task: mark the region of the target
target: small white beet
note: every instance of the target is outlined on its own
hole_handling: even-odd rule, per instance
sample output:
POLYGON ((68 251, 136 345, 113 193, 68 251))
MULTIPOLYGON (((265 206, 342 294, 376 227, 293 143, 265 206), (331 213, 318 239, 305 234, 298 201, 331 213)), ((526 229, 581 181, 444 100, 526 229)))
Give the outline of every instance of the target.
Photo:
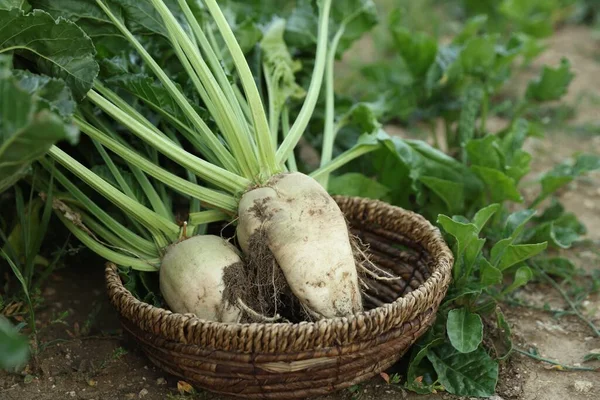
POLYGON ((343 214, 337 204, 321 185, 313 179, 301 173, 290 173, 276 176, 266 186, 252 190, 244 194, 239 205, 239 221, 237 233, 241 248, 247 254, 253 251, 249 243, 251 237, 261 228, 266 235, 267 245, 277 261, 293 293, 307 309, 321 318, 330 318, 350 315, 363 310, 357 272, 347 225, 343 214))
POLYGON ((224 270, 228 267, 241 261, 238 250, 232 245, 220 237, 211 235, 197 235, 175 244, 168 248, 167 252, 162 261, 160 271, 160 290, 166 302, 174 313, 192 313, 202 319, 223 322, 236 322, 240 319, 241 311, 235 306, 231 306, 223 297, 225 286, 223 278, 224 270))

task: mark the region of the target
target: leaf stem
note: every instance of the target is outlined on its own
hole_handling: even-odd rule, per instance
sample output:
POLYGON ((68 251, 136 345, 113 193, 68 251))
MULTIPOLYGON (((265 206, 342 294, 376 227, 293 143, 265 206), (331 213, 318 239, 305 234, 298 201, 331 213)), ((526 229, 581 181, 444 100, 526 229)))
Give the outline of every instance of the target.
POLYGON ((513 350, 519 353, 539 361, 545 362, 549 364, 558 366, 562 369, 569 371, 587 371, 594 372, 599 370, 599 368, 585 367, 570 366, 562 364, 553 360, 538 356, 529 352, 513 346, 513 350))
POLYGON ((324 73, 327 55, 329 17, 332 0, 323 0, 320 12, 320 18, 316 58, 311 80, 305 101, 297 118, 292 126, 288 135, 280 146, 277 151, 277 163, 280 164, 286 161, 290 156, 305 130, 314 111, 321 89, 324 73))

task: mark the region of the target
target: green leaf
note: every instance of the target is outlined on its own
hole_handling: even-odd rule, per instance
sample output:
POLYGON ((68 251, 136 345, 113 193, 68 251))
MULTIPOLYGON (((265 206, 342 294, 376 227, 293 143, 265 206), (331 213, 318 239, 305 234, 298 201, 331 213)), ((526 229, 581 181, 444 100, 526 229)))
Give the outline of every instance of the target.
MULTIPOLYGON (((17 79, 12 75, 7 65, 11 59, 4 56, 0 60, 0 192, 11 186, 25 174, 29 168, 31 163, 44 155, 55 142, 64 139, 74 140, 77 136, 75 130, 47 108, 48 101, 42 99, 35 93, 29 93, 19 86, 17 79)), ((46 93, 47 97, 52 93, 46 93)))
MULTIPOLYGON (((426 205, 431 195, 427 190, 422 178, 426 176, 427 183, 432 184, 431 177, 450 182, 455 184, 435 182, 437 192, 433 192, 437 198, 441 198, 445 204, 456 205, 460 200, 456 192, 460 190, 462 198, 470 202, 474 201, 481 192, 481 182, 466 166, 422 141, 401 139, 397 137, 392 137, 382 142, 389 152, 385 154, 388 158, 384 165, 376 165, 376 171, 381 175, 379 181, 394 190, 394 198, 396 197, 395 190, 400 191, 399 195, 407 196, 409 194, 404 186, 398 186, 400 178, 404 175, 411 183, 410 187, 416 194, 416 200, 419 205, 426 205)), ((448 213, 448 209, 439 211, 448 213)))
POLYGON ((403 59, 415 80, 423 80, 436 58, 438 48, 437 41, 426 33, 418 32, 412 32, 402 25, 402 15, 403 11, 399 9, 395 9, 390 15, 389 22, 391 33, 394 43, 395 49, 403 59))
POLYGON ((18 85, 29 93, 34 94, 39 98, 40 103, 40 108, 47 108, 58 114, 66 120, 70 119, 75 111, 76 104, 72 96, 72 92, 63 80, 35 74, 27 71, 17 70, 12 72, 18 82, 18 85))
POLYGON ((453 38, 453 43, 458 44, 463 44, 467 41, 476 36, 484 27, 488 19, 488 15, 478 15, 468 19, 464 24, 460 33, 453 38))
POLYGON ((480 347, 473 352, 466 354, 460 353, 449 344, 445 344, 435 348, 427 354, 428 359, 431 361, 438 375, 438 379, 449 393, 461 396, 473 396, 488 397, 494 394, 498 376, 498 363, 492 360, 484 349, 480 347))
POLYGON ((55 21, 47 12, 36 10, 26 16, 22 10, 14 9, 9 11, 0 9, 0 52, 14 52, 34 61, 41 72, 48 75, 64 79, 71 89, 76 99, 82 99, 90 89, 98 73, 99 67, 94 59, 95 50, 91 40, 79 27, 72 22, 62 19, 55 21))
POLYGON ((547 246, 547 242, 542 243, 532 244, 511 245, 506 248, 499 263, 496 267, 501 271, 503 271, 510 267, 528 259, 540 253, 545 250, 547 246))
POLYGON ((374 199, 384 199, 390 194, 390 189, 382 184, 359 173, 347 173, 340 176, 331 176, 329 183, 328 190, 330 194, 335 195, 355 196, 374 199))
POLYGON ((466 308, 452 309, 448 314, 447 325, 447 331, 451 344, 461 353, 470 353, 476 350, 481 342, 483 337, 483 325, 480 315, 469 312, 466 308))
POLYGON ((497 268, 492 265, 488 260, 482 258, 481 262, 479 274, 480 274, 480 281, 481 285, 485 287, 489 287, 498 284, 502 282, 503 275, 501 271, 497 268))
POLYGON ((571 182, 578 177, 591 171, 600 170, 600 156, 593 154, 580 154, 576 156, 574 161, 567 160, 557 165, 550 171, 546 173, 541 177, 542 193, 539 197, 545 197, 567 184, 571 182))
POLYGON ((433 371, 432 372, 432 367, 426 357, 429 351, 433 348, 443 343, 445 339, 439 338, 431 341, 422 346, 416 345, 414 348, 408 368, 405 388, 419 394, 427 394, 432 392, 435 380, 429 377, 433 371), (427 362, 428 366, 424 366, 425 362, 427 362))
POLYGON ((533 277, 533 273, 530 268, 526 266, 522 266, 515 272, 515 276, 512 284, 508 287, 502 292, 503 295, 507 294, 513 291, 522 286, 526 285, 533 277))
POLYGON ((487 223, 492 216, 500 209, 501 205, 499 204, 492 204, 488 206, 481 209, 477 212, 473 218, 473 224, 477 227, 480 232, 487 223))
POLYGON ((437 221, 443 228, 444 230, 455 238, 457 243, 457 249, 455 253, 456 260, 460 259, 466 248, 468 248, 472 243, 478 239, 478 228, 474 224, 468 223, 468 224, 456 221, 444 215, 440 215, 437 221))
POLYGON ((439 178, 427 176, 421 176, 418 180, 431 190, 444 201, 449 212, 450 213, 456 213, 461 212, 464 208, 465 201, 464 194, 464 188, 463 184, 439 178))
POLYGON ((337 53, 342 54, 357 40, 362 37, 365 33, 371 30, 378 22, 378 15, 375 3, 371 0, 336 0, 335 5, 331 10, 331 20, 335 23, 332 33, 336 32, 339 28, 343 26, 344 32, 340 40, 337 53))
POLYGON ((485 184, 490 197, 490 202, 502 202, 508 200, 516 202, 522 202, 522 197, 517 187, 515 180, 501 171, 486 167, 478 166, 472 166, 471 168, 481 179, 485 184))
POLYGON ((29 348, 27 338, 19 334, 17 330, 5 317, 0 315, 0 369, 9 370, 13 370, 24 366, 29 357, 29 348))
POLYGON ((475 37, 466 42, 464 47, 460 53, 458 62, 465 73, 480 76, 488 76, 496 60, 496 37, 489 35, 485 35, 480 37, 475 37))
POLYGON ((465 147, 467 152, 468 158, 472 165, 485 167, 501 171, 504 169, 504 162, 505 164, 504 156, 498 144, 498 137, 494 135, 487 135, 480 139, 472 139, 467 142, 465 147))
POLYGON ((535 242, 548 241, 552 247, 565 249, 569 248, 580 239, 582 235, 586 233, 586 228, 573 213, 562 213, 554 219, 536 226, 532 230, 528 231, 525 240, 528 242, 535 242))
POLYGON ((540 102, 558 100, 567 92, 569 85, 574 76, 570 69, 570 62, 565 58, 563 58, 559 67, 553 68, 546 66, 543 68, 541 76, 529 82, 526 93, 526 98, 531 101, 536 101, 540 102))

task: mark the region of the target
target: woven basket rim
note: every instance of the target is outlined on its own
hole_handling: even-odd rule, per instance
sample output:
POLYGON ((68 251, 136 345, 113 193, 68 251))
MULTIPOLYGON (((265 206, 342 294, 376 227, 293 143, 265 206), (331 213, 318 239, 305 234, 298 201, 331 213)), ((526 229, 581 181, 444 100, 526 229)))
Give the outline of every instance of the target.
MULTIPOLYGON (((372 206, 391 210, 402 218, 409 220, 427 233, 430 243, 427 250, 434 249, 430 253, 434 266, 430 276, 416 289, 398 298, 394 301, 372 309, 354 314, 348 317, 341 317, 327 318, 312 322, 304 321, 296 323, 276 322, 263 322, 241 323, 219 322, 200 318, 193 314, 187 314, 177 313, 161 307, 157 307, 139 300, 125 287, 118 274, 118 266, 111 262, 106 262, 106 270, 107 286, 114 284, 124 291, 124 296, 119 302, 129 301, 131 305, 135 305, 152 308, 153 313, 159 313, 161 318, 178 318, 180 323, 199 325, 210 325, 218 329, 225 329, 233 327, 250 329, 266 325, 275 329, 279 327, 285 327, 293 329, 313 329, 317 330, 323 325, 330 325, 349 324, 356 320, 369 319, 384 311, 390 312, 396 308, 404 308, 409 302, 414 301, 420 295, 424 296, 431 291, 445 291, 451 278, 451 272, 454 260, 453 255, 444 240, 438 228, 434 226, 422 216, 414 212, 386 203, 382 201, 348 196, 332 196, 337 201, 345 201, 358 204, 368 203, 372 206)), ((425 307, 416 313, 422 312, 429 307, 425 307)))

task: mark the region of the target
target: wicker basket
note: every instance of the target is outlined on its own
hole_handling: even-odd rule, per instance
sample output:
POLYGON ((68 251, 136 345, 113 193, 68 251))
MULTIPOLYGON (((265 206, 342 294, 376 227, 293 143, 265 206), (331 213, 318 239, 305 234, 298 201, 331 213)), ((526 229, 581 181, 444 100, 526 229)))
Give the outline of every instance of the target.
POLYGON ((107 288, 110 299, 120 314, 124 329, 132 335, 153 363, 169 373, 180 377, 200 388, 229 395, 259 399, 298 399, 330 393, 364 381, 394 364, 433 322, 437 308, 445 295, 450 280, 453 257, 437 229, 420 216, 382 202, 356 198, 335 197, 347 218, 353 232, 369 245, 369 252, 377 265, 400 276, 403 280, 385 281, 368 281, 369 289, 364 290, 365 312, 346 318, 339 318, 293 324, 227 324, 201 320, 193 315, 173 313, 138 301, 124 288, 114 264, 108 264, 106 270, 107 288))

